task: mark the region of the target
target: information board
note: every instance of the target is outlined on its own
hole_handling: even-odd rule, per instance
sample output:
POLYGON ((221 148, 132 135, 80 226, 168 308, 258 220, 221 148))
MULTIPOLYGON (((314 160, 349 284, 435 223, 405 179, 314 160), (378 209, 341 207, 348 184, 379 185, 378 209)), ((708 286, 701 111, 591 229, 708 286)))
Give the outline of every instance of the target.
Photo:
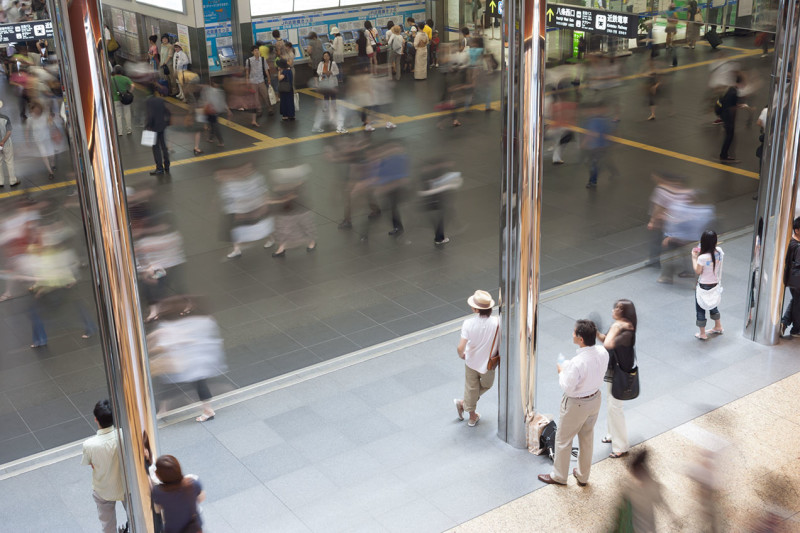
MULTIPOLYGON (((369 20, 378 30, 382 37, 385 32, 385 27, 389 20, 399 24, 405 24, 406 17, 412 17, 416 20, 424 20, 426 13, 424 0, 414 0, 405 2, 389 3, 378 5, 349 8, 341 8, 325 11, 287 14, 253 19, 253 32, 255 41, 272 41, 272 30, 277 29, 281 31, 281 36, 296 45, 300 44, 299 39, 314 30, 318 35, 328 35, 332 27, 337 26, 342 32, 362 29, 364 21, 369 20)), ((295 58, 298 60, 304 57, 299 47, 295 45, 295 58)))
POLYGON ((5 43, 25 41, 33 41, 41 39, 50 38, 54 36, 52 20, 38 20, 36 21, 24 22, 9 24, 0 24, 0 43, 5 43))
POLYGON ((588 32, 597 34, 631 38, 636 38, 638 31, 638 15, 579 7, 555 4, 548 4, 546 14, 547 26, 588 32))
POLYGON ((232 5, 231 0, 203 0, 203 9, 208 67, 210 75, 220 74, 223 69, 236 63, 237 59, 233 49, 232 5))

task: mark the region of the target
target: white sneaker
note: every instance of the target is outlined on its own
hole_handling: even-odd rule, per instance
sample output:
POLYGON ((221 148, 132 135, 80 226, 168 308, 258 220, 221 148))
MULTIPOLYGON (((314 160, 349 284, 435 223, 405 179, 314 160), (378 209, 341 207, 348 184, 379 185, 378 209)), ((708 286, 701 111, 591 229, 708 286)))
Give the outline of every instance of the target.
POLYGON ((312 131, 314 133, 323 133, 324 131, 323 129, 319 128, 313 128, 312 131))
POLYGON ((387 121, 386 124, 386 129, 393 129, 397 127, 394 123, 387 121))
POLYGON ((436 245, 442 245, 446 244, 450 242, 450 240, 448 237, 444 237, 444 239, 440 241, 436 241, 435 239, 434 244, 436 245))
POLYGON ((225 256, 230 259, 236 258, 241 256, 242 255, 242 251, 240 250, 235 250, 231 252, 225 256))
POLYGON ((336 130, 336 132, 340 134, 344 134, 349 133, 349 131, 343 127, 338 127, 336 130))
POLYGON ((364 126, 364 131, 368 132, 372 132, 376 130, 375 129, 371 124, 368 124, 364 126))
POLYGON ((270 237, 269 239, 268 237, 263 246, 266 249, 271 248, 275 243, 274 239, 270 237))

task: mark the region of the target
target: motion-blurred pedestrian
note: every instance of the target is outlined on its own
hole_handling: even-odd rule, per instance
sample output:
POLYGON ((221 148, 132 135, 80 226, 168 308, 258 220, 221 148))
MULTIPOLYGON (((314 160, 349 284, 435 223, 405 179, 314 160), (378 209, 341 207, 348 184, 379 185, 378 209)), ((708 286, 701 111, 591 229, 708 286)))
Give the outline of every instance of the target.
POLYGON ((316 231, 313 214, 300 199, 305 184, 308 178, 311 168, 307 163, 296 167, 272 170, 271 174, 270 201, 271 209, 274 213, 275 225, 274 239, 277 247, 272 256, 277 258, 285 256, 287 249, 305 246, 308 253, 316 250, 316 231))
POLYGON ((156 168, 149 174, 159 176, 170 172, 170 158, 165 136, 166 130, 171 121, 171 113, 169 109, 162 98, 156 94, 157 92, 155 85, 151 85, 151 94, 147 99, 145 103, 146 113, 144 130, 155 132, 156 135, 152 150, 156 168))
POLYGON ((148 352, 151 359, 151 371, 165 381, 178 384, 185 383, 194 385, 204 411, 196 418, 196 422, 205 422, 216 417, 211 404, 212 395, 209 388, 208 380, 222 374, 226 369, 223 341, 217 323, 196 299, 180 295, 163 300, 160 306, 160 317, 153 331, 147 335, 148 352))

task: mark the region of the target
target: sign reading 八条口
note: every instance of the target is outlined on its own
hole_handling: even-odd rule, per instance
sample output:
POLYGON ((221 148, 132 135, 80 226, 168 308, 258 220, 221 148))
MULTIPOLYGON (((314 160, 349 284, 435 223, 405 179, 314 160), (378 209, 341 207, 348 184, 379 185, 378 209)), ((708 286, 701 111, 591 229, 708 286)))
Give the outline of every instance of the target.
POLYGON ((621 37, 635 38, 638 31, 638 14, 624 13, 573 6, 554 4, 548 4, 546 14, 547 26, 621 37))
POLYGON ((53 25, 51 20, 39 20, 37 21, 22 22, 10 24, 0 24, 0 43, 6 43, 28 41, 50 38, 54 37, 53 25))

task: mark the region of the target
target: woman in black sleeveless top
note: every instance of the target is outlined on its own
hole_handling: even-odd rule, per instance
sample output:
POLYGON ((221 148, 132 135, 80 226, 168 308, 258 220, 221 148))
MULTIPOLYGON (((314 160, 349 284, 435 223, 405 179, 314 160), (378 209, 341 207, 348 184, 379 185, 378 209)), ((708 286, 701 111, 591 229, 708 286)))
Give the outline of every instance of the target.
POLYGON ((630 300, 622 299, 616 302, 612 311, 612 317, 614 321, 605 335, 598 332, 597 336, 609 353, 609 368, 606 374, 608 414, 607 418, 608 432, 601 442, 612 444, 611 458, 619 458, 628 454, 629 446, 627 432, 623 409, 623 401, 614 398, 611 392, 612 387, 613 365, 618 364, 623 371, 631 372, 635 366, 635 338, 637 322, 637 318, 634 304, 630 300))

